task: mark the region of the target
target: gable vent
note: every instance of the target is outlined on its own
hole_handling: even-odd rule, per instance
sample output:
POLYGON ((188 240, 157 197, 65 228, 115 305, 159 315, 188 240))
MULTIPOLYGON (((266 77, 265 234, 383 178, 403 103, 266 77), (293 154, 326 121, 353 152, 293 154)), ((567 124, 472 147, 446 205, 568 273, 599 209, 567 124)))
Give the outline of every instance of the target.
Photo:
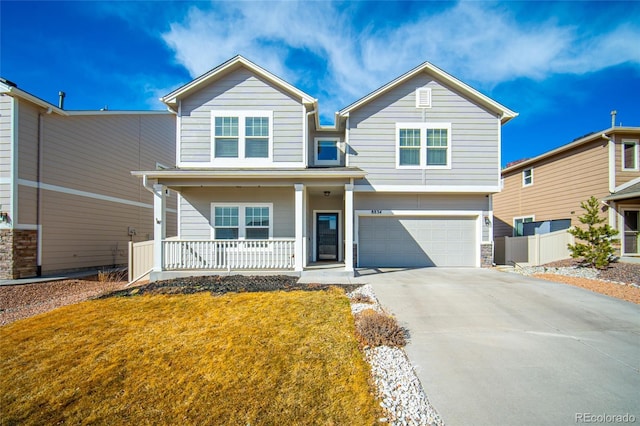
POLYGON ((421 88, 416 90, 416 108, 431 108, 432 99, 431 92, 431 88, 421 88))

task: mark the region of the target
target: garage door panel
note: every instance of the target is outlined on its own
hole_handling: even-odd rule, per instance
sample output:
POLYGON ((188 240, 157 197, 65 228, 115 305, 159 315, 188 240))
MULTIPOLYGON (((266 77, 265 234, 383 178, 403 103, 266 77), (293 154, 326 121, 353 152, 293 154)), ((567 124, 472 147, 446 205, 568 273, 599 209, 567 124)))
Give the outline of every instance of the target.
POLYGON ((452 218, 409 216, 407 217, 361 217, 359 225, 359 266, 387 266, 394 267, 429 266, 476 266, 476 219, 471 217, 452 218))

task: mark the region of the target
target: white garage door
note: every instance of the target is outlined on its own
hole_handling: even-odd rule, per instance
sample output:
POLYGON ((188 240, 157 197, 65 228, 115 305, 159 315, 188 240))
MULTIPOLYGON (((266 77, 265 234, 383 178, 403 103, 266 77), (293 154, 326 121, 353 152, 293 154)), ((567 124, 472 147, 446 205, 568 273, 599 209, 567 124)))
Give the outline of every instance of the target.
POLYGON ((407 267, 430 266, 476 266, 476 219, 471 217, 394 217, 359 217, 359 267, 407 267))

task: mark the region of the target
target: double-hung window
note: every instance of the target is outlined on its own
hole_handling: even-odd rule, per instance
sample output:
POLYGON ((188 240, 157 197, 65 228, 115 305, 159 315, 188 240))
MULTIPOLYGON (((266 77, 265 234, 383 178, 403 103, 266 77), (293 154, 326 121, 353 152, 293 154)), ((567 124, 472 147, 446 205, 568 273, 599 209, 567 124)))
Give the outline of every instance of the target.
POLYGON ((250 164, 257 161, 266 160, 271 158, 273 136, 273 115, 271 111, 217 111, 212 111, 212 159, 214 163, 219 159, 227 164, 234 159, 250 164))
POLYGON ((531 168, 527 168, 529 169, 524 169, 522 173, 522 181, 523 187, 529 186, 533 184, 533 169, 531 168))
POLYGON ((451 169, 451 123, 397 123, 396 126, 396 164, 397 168, 430 169, 451 169))
POLYGON ((272 237, 272 204, 236 203, 218 203, 212 204, 213 220, 212 239, 266 240, 272 237))

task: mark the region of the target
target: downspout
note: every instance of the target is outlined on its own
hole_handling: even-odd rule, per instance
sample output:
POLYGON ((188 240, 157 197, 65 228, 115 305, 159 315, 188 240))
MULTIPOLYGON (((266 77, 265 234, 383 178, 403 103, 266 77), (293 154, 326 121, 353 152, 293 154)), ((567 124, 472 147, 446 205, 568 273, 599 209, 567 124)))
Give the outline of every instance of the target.
POLYGON ((309 129, 308 122, 310 116, 316 113, 316 109, 314 109, 306 113, 305 118, 303 125, 304 125, 305 141, 303 148, 303 154, 304 160, 303 162, 306 169, 309 164, 309 155, 308 151, 309 147, 309 129))

